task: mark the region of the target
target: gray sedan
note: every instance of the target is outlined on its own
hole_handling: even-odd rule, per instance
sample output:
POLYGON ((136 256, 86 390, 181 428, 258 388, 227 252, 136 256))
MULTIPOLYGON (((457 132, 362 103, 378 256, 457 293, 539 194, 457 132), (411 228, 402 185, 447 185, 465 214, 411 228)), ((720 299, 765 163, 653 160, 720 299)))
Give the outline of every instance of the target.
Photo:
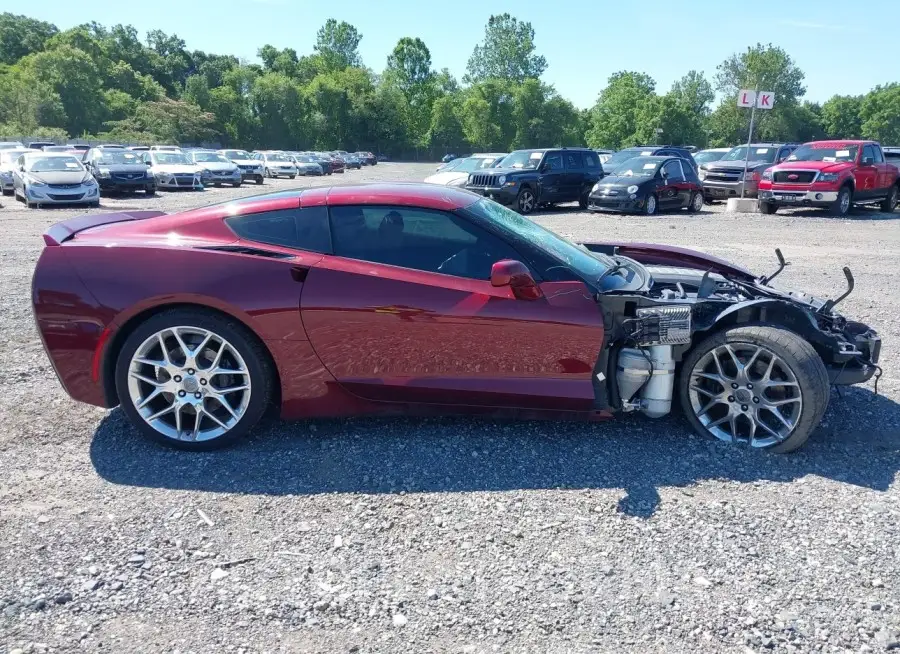
POLYGON ((240 167, 220 153, 213 151, 192 151, 189 156, 195 164, 201 167, 201 178, 204 185, 212 185, 219 187, 223 184, 229 184, 235 187, 240 187, 242 182, 242 173, 240 167))
POLYGON ((17 199, 21 199, 29 208, 55 204, 87 204, 95 207, 99 206, 99 187, 95 179, 78 158, 70 154, 34 152, 20 155, 13 173, 14 194, 17 199))
POLYGON ((317 176, 321 176, 324 172, 322 166, 312 157, 308 155, 293 155, 292 158, 298 171, 298 174, 304 176, 308 175, 317 176))

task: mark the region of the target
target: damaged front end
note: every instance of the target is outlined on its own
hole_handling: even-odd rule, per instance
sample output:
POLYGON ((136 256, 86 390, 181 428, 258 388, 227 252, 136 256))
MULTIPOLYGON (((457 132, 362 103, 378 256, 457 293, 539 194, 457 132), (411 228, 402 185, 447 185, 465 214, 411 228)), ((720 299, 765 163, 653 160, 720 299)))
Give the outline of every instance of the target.
POLYGON ((823 300, 803 293, 782 291, 769 284, 788 264, 777 250, 779 267, 772 275, 759 277, 728 262, 694 251, 639 244, 590 244, 583 245, 589 250, 613 256, 620 264, 640 267, 647 281, 638 288, 618 288, 597 293, 607 326, 602 375, 606 378, 607 400, 611 408, 626 411, 639 411, 653 418, 669 414, 676 384, 676 372, 696 344, 723 330, 750 325, 770 326, 792 332, 810 344, 824 365, 830 384, 847 385, 865 382, 880 375, 878 364, 882 340, 874 329, 862 323, 847 319, 834 308, 853 291, 853 278, 848 268, 843 269, 849 285, 846 292, 834 300, 823 300))

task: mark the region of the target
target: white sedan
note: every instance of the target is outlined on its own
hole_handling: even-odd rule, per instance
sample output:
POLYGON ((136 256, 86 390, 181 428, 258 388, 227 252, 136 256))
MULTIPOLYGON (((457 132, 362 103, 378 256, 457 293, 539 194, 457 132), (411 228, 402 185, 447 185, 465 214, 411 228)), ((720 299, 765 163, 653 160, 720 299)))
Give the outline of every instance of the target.
POLYGON ((21 199, 29 208, 57 204, 87 204, 95 207, 99 206, 99 187, 95 179, 78 158, 70 154, 33 151, 19 156, 13 171, 13 187, 16 200, 21 199))
POLYGON ((450 186, 462 187, 466 184, 469 174, 476 171, 492 167, 506 155, 501 153, 490 153, 488 154, 475 154, 469 157, 455 159, 442 168, 435 174, 428 177, 423 181, 427 183, 450 186))

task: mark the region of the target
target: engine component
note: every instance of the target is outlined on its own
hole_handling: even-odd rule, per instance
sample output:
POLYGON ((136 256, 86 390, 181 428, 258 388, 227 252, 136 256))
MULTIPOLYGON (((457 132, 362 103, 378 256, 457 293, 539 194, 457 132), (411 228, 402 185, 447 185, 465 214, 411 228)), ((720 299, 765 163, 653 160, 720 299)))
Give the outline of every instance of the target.
POLYGON ((691 342, 691 308, 687 306, 666 306, 658 307, 641 308, 637 310, 635 322, 638 329, 632 334, 632 338, 639 346, 684 344, 691 342))
POLYGON ((620 351, 617 364, 617 383, 620 396, 625 410, 638 410, 650 417, 657 418, 667 415, 671 409, 674 384, 675 363, 671 345, 656 345, 645 348, 624 348, 620 351))

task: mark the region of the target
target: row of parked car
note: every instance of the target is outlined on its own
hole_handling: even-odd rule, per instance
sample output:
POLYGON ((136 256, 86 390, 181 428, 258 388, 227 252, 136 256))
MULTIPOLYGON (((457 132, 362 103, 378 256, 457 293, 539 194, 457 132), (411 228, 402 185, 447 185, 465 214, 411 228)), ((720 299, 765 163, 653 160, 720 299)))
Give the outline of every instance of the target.
POLYGON ((798 143, 762 143, 704 150, 666 145, 637 146, 616 152, 583 148, 554 148, 521 150, 510 153, 479 153, 447 160, 425 182, 461 187, 492 198, 525 214, 542 207, 577 201, 582 209, 636 212, 652 215, 669 208, 699 212, 705 203, 741 196, 759 199, 762 212, 773 213, 781 206, 813 206, 825 208, 838 215, 845 215, 854 204, 878 204, 883 211, 893 212, 898 202, 900 169, 900 148, 884 148, 872 141, 851 140, 798 143))
POLYGON ((344 151, 326 152, 262 151, 249 152, 236 149, 213 150, 186 148, 170 145, 142 146, 105 145, 91 146, 32 143, 26 148, 21 142, 0 142, 0 188, 5 195, 13 195, 30 207, 48 204, 84 204, 98 206, 101 191, 125 193, 142 192, 151 196, 161 189, 202 189, 208 186, 239 185, 248 182, 263 184, 265 178, 329 175, 378 163, 377 157, 369 152, 348 153, 344 151))

